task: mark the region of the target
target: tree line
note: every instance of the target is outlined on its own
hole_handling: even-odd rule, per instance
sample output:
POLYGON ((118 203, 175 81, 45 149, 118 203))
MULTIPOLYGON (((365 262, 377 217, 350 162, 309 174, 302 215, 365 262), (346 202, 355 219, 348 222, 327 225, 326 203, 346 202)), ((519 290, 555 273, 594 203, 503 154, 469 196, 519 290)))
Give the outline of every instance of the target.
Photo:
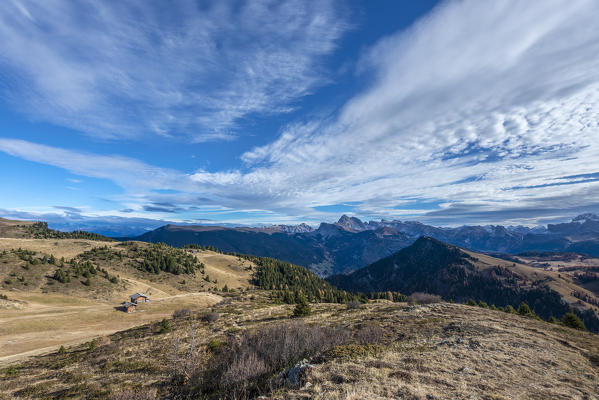
POLYGON ((37 222, 27 227, 27 231, 33 238, 40 239, 83 239, 99 241, 115 241, 114 239, 98 234, 90 232, 77 230, 70 232, 62 232, 48 228, 48 224, 45 222, 37 222))

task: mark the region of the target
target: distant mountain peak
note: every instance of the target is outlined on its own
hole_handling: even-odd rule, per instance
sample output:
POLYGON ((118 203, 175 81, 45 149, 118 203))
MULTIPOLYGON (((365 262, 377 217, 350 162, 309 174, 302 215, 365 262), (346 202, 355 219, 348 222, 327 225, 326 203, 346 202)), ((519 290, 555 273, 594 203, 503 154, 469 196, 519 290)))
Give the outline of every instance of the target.
POLYGON ((302 223, 298 225, 273 225, 272 228, 273 230, 277 230, 284 233, 305 233, 312 232, 314 229, 310 226, 304 223, 302 223))
POLYGON ((337 223, 340 224, 348 223, 354 221, 360 221, 361 223, 361 220, 356 217, 351 217, 345 214, 343 214, 340 218, 337 223))
POLYGON ((350 217, 344 214, 341 217, 335 225, 339 226, 345 229, 350 231, 354 231, 359 232, 368 229, 364 223, 359 218, 355 217, 350 217))
POLYGON ((597 214, 589 213, 584 213, 573 218, 572 222, 578 222, 583 223, 587 221, 599 222, 599 217, 597 214))

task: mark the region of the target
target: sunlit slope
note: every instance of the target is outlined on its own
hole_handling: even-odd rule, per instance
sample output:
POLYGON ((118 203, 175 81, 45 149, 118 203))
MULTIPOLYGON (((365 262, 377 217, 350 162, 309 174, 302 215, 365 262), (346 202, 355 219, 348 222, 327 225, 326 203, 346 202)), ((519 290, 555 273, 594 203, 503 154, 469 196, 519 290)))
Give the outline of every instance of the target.
POLYGON ((62 344, 76 343, 97 335, 107 334, 170 316, 176 308, 203 309, 222 300, 216 292, 224 288, 240 291, 249 288, 254 264, 246 260, 210 251, 197 251, 174 249, 167 246, 132 242, 123 243, 76 239, 32 239, 0 238, 0 294, 8 299, 0 299, 0 363, 51 350, 62 344), (120 311, 120 304, 135 292, 143 292, 150 296, 151 302, 132 315, 120 311))

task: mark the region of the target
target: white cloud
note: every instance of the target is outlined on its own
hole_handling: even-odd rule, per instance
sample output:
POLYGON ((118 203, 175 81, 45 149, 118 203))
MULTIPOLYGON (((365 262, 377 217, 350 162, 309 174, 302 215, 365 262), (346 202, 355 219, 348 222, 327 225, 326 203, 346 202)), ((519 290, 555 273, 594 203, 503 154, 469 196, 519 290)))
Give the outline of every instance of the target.
POLYGON ((84 176, 111 180, 130 191, 157 189, 188 190, 187 176, 180 172, 164 168, 154 167, 137 160, 121 156, 100 155, 67 150, 16 139, 0 138, 0 151, 27 160, 54 166, 67 170, 74 174, 84 176))
MULTIPOLYGON (((255 209, 314 218, 328 215, 311 207, 354 202, 358 215, 392 217, 407 213, 406 204, 419 200, 440 204, 441 210, 424 216, 450 224, 460 223, 473 215, 479 222, 503 220, 534 223, 537 217, 550 218, 564 212, 598 206, 599 181, 566 176, 599 173, 599 31, 595 28, 599 4, 591 0, 528 2, 517 1, 487 2, 469 0, 446 2, 408 30, 391 35, 366 52, 358 71, 375 76, 372 86, 350 99, 335 119, 292 125, 277 140, 241 155, 245 167, 237 171, 199 171, 189 175, 138 164, 133 160, 110 159, 122 168, 137 167, 145 176, 110 177, 115 169, 101 175, 109 179, 141 180, 154 175, 153 188, 171 188, 211 199, 229 209, 255 209)), ((4 151, 27 158, 27 152, 14 150, 14 145, 0 142, 4 151)), ((68 167, 64 167, 82 175, 98 173, 81 167, 68 167)))
POLYGON ((297 203, 308 200, 332 204, 350 200, 364 202, 362 213, 377 210, 382 216, 393 214, 393 208, 408 198, 430 199, 473 204, 496 210, 508 210, 512 207, 542 208, 536 200, 550 193, 572 196, 572 202, 581 206, 593 200, 584 194, 598 183, 592 183, 507 190, 512 187, 553 184, 561 175, 599 172, 599 60, 599 31, 595 29, 593 17, 599 10, 598 2, 582 1, 513 2, 454 1, 444 4, 409 30, 385 38, 366 54, 360 69, 362 73, 372 73, 377 77, 374 85, 348 102, 334 123, 312 125, 287 131, 275 142, 248 152, 241 158, 248 163, 263 163, 258 172, 285 174, 296 183, 299 179, 305 191, 297 203), (477 181, 468 181, 471 176, 479 176, 477 181))
POLYGON ((338 40, 348 27, 335 0, 314 1, 288 0, 284 1, 264 0, 239 3, 216 1, 201 5, 196 2, 183 0, 165 3, 143 1, 123 2, 75 2, 59 0, 13 0, 0 9, 0 73, 10 77, 11 86, 2 94, 22 111, 36 118, 106 138, 141 138, 151 134, 189 137, 196 142, 231 138, 237 134, 236 121, 254 114, 287 112, 294 102, 328 80, 321 59, 334 50, 338 40))

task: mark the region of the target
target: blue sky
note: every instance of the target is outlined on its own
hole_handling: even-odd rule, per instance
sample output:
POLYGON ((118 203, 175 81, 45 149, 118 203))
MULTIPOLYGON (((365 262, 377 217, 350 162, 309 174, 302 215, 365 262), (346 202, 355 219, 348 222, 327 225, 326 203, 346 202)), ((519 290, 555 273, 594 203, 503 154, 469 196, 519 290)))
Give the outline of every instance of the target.
POLYGON ((599 4, 591 0, 527 2, 518 1, 484 2, 473 0, 436 2, 360 1, 253 1, 93 2, 8 0, 0 8, 0 216, 68 221, 68 227, 119 224, 147 230, 166 221, 241 224, 295 223, 337 220, 342 212, 368 219, 416 219, 441 225, 472 223, 536 224, 566 219, 578 213, 599 211, 599 156, 599 33, 594 20, 599 4))

